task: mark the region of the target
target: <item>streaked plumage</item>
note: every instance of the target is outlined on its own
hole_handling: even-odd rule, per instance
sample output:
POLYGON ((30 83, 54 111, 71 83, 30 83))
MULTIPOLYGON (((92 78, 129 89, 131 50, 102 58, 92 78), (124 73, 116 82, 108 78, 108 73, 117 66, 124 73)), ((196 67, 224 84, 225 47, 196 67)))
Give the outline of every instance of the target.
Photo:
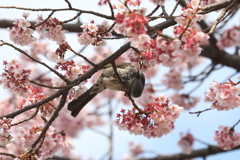
POLYGON ((124 84, 124 87, 119 81, 115 73, 111 64, 109 64, 105 66, 103 71, 97 80, 96 83, 83 94, 68 104, 68 110, 70 110, 72 116, 76 117, 84 106, 90 101, 99 93, 103 91, 104 89, 117 90, 121 91, 130 92, 133 97, 140 97, 144 88, 145 83, 145 79, 144 74, 139 71, 135 70, 133 66, 132 67, 130 63, 117 63, 116 66, 118 73, 122 79, 124 84))

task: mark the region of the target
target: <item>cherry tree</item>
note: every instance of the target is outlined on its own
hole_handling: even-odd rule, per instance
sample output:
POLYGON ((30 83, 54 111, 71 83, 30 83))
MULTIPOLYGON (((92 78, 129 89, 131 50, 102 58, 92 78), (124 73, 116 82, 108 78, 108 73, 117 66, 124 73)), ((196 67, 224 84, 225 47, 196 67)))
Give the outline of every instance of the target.
MULTIPOLYGON (((189 125, 189 130, 183 130, 172 148, 179 147, 182 152, 164 156, 157 150, 147 157, 148 146, 137 142, 129 142, 129 153, 123 157, 115 157, 113 150, 118 150, 114 147, 114 127, 126 133, 150 139, 162 139, 177 129, 181 130, 180 126, 176 124, 181 116, 191 115, 191 121, 195 121, 200 117, 208 116, 212 117, 216 114, 225 114, 240 107, 240 78, 238 74, 240 67, 239 49, 240 39, 239 12, 240 0, 177 0, 173 2, 161 0, 151 0, 142 2, 141 0, 95 0, 86 8, 82 8, 75 0, 62 0, 64 7, 56 8, 56 6, 48 8, 37 6, 33 7, 10 5, 0 6, 0 10, 2 14, 7 10, 20 11, 21 15, 14 15, 15 20, 7 19, 0 19, 1 32, 7 33, 8 37, 0 36, 0 48, 3 55, 5 48, 11 48, 10 60, 1 58, 2 70, 0 77, 0 83, 2 87, 2 94, 8 92, 9 97, 0 101, 0 159, 28 160, 33 159, 43 160, 48 159, 87 159, 81 156, 81 149, 76 148, 78 154, 73 151, 75 138, 86 129, 90 129, 106 137, 109 142, 106 153, 101 159, 160 159, 164 160, 187 159, 201 157, 205 158, 210 155, 240 149, 240 132, 236 128, 240 121, 238 117, 224 117, 215 127, 212 132, 213 143, 209 143, 203 139, 199 139, 189 125), (98 95, 88 104, 84 108, 76 118, 72 117, 70 111, 67 110, 68 103, 82 95, 87 90, 89 82, 94 84, 102 70, 108 64, 112 65, 118 81, 122 81, 115 66, 119 63, 129 63, 138 71, 144 73, 146 81, 142 95, 138 98, 134 98, 127 92, 106 90, 98 95), (229 67, 236 72, 230 75, 222 70, 229 67), (194 148, 195 143, 202 143, 206 148, 198 149, 194 148), (92 10, 92 5, 104 8, 103 12, 92 10), (225 126, 225 119, 232 119, 234 123, 225 126), (107 126, 109 127, 109 133, 98 130, 107 126), (210 75, 217 72, 221 74, 222 79, 210 75), (72 13, 67 16, 60 16, 63 12, 72 13), (203 92, 200 87, 204 84, 205 88, 203 92), (205 105, 195 108, 200 103, 205 105), (70 41, 68 36, 73 34, 70 41), (113 48, 112 43, 117 41, 113 48)), ((93 138, 88 137, 88 142, 93 138)))

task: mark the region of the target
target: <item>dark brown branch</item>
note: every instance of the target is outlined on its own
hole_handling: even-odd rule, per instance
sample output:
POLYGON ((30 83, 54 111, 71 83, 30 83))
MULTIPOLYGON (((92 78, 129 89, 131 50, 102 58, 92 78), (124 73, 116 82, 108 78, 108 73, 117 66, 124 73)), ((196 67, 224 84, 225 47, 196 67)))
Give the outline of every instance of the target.
POLYGON ((31 145, 31 150, 30 148, 29 153, 31 153, 35 152, 34 149, 36 146, 40 141, 41 139, 43 142, 46 133, 52 123, 58 116, 58 114, 60 111, 64 106, 66 102, 67 92, 64 92, 62 95, 61 99, 57 108, 54 112, 53 114, 47 123, 44 127, 44 128, 39 136, 35 142, 31 145))
POLYGON ((40 64, 45 67, 49 69, 50 71, 54 73, 63 80, 67 83, 71 82, 62 75, 60 73, 53 69, 49 66, 43 62, 40 61, 27 54, 26 52, 19 48, 11 44, 0 40, 0 42, 2 42, 2 44, 0 44, 0 46, 3 45, 7 45, 18 51, 23 54, 29 58, 33 61, 40 64))
POLYGON ((72 7, 71 3, 67 0, 64 1, 67 3, 69 8, 72 9, 72 7))
POLYGON ((78 53, 71 48, 69 50, 71 51, 76 55, 82 58, 87 62, 93 66, 94 67, 96 65, 84 56, 83 55, 78 53))
POLYGON ((31 28, 35 28, 43 24, 48 20, 51 18, 55 11, 52 11, 48 16, 48 17, 39 23, 34 25, 33 24, 31 28))
MULTIPOLYGON (((221 153, 230 152, 228 151, 223 150, 216 146, 209 146, 208 148, 191 151, 193 152, 189 154, 177 153, 179 154, 174 154, 165 156, 161 156, 161 155, 156 157, 150 158, 141 158, 141 160, 182 160, 194 158, 201 157, 205 157, 207 156, 216 154, 221 153)), ((240 149, 240 146, 238 146, 233 149, 229 151, 231 151, 235 150, 240 149)))
POLYGON ((236 5, 237 5, 237 4, 239 0, 235 0, 231 1, 231 2, 222 12, 216 20, 212 26, 209 32, 209 34, 212 34, 217 26, 221 21, 222 19, 228 11, 236 5))
POLYGON ((14 155, 9 153, 1 152, 0 151, 0 155, 10 156, 9 157, 15 158, 18 157, 14 155))
MULTIPOLYGON (((66 20, 62 22, 63 24, 66 23, 70 22, 74 20, 79 17, 82 13, 80 12, 78 13, 77 14, 77 15, 72 18, 68 20, 66 20)), ((80 27, 79 26, 79 28, 80 28, 80 27)))
POLYGON ((42 11, 46 12, 47 11, 59 11, 57 12, 62 11, 77 11, 83 13, 90 14, 100 17, 111 20, 113 20, 112 16, 105 15, 97 12, 84 10, 79 9, 75 8, 70 8, 72 9, 66 8, 55 9, 47 8, 38 8, 40 9, 30 8, 21 7, 11 6, 0 6, 0 10, 1 8, 8 9, 13 9, 24 10, 37 12, 42 11))

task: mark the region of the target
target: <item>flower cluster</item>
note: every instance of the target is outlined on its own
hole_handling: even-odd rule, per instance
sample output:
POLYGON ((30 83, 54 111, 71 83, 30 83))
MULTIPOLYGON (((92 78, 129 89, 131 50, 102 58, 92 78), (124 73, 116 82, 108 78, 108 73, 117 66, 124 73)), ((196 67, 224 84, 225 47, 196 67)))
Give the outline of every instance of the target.
POLYGON ((229 150, 239 145, 240 145, 240 133, 234 133, 234 129, 227 126, 219 126, 220 131, 215 131, 215 136, 213 138, 214 141, 216 141, 218 146, 224 150, 229 150))
POLYGON ((222 33, 220 39, 217 43, 217 45, 222 51, 225 47, 238 46, 240 42, 239 38, 240 36, 240 28, 236 26, 235 26, 232 28, 224 31, 223 34, 222 33))
POLYGON ((128 146, 129 144, 129 151, 130 153, 125 155, 124 158, 126 160, 130 160, 137 159, 137 156, 142 153, 143 153, 142 145, 140 144, 134 144, 133 142, 129 142, 128 146))
MULTIPOLYGON (((66 146, 65 137, 64 133, 59 132, 59 133, 55 131, 53 127, 50 127, 46 134, 45 135, 44 142, 43 142, 41 147, 38 152, 38 157, 42 159, 52 158, 56 153, 56 152, 64 150, 66 146)), ((22 142, 22 147, 27 148, 29 148, 33 143, 39 136, 43 128, 44 127, 32 127, 31 129, 27 130, 26 129, 22 129, 22 133, 23 135, 21 140, 22 142)))
POLYGON ((57 120, 53 122, 53 126, 58 130, 64 130, 66 134, 67 135, 73 138, 76 137, 79 133, 81 131, 89 127, 89 128, 99 126, 104 124, 104 123, 100 118, 100 117, 89 115, 88 116, 88 112, 84 109, 81 111, 80 116, 79 116, 76 118, 72 117, 67 109, 67 107, 64 107, 59 113, 58 119, 57 120))
MULTIPOLYGON (((38 55, 42 55, 46 56, 49 53, 50 49, 49 51, 49 46, 47 45, 50 45, 46 42, 42 42, 39 41, 35 42, 30 43, 30 49, 25 51, 28 55, 37 60, 39 60, 39 59, 38 55)), ((38 62, 34 61, 28 57, 23 54, 20 54, 20 59, 30 63, 36 63, 38 62)))
POLYGON ((181 138, 178 142, 178 144, 181 148, 183 152, 183 153, 188 154, 190 154, 192 152, 193 148, 192 149, 194 142, 194 138, 192 134, 188 133, 186 135, 182 135, 181 133, 181 138))
POLYGON ((21 96, 26 96, 28 93, 29 86, 28 88, 29 81, 29 77, 31 72, 30 70, 22 69, 21 70, 21 66, 16 60, 12 60, 11 62, 4 61, 3 63, 5 72, 0 75, 1 79, 0 80, 0 84, 3 84, 3 87, 8 89, 20 95, 21 96))
POLYGON ((60 62, 60 64, 63 60, 64 61, 65 54, 67 50, 72 50, 71 46, 66 42, 65 42, 61 44, 60 44, 56 50, 55 52, 49 52, 47 55, 48 58, 56 62, 60 62))
POLYGON ((192 0, 191 3, 188 4, 186 8, 182 8, 183 13, 180 14, 180 16, 176 17, 175 21, 179 24, 181 24, 183 26, 187 26, 189 24, 191 26, 193 26, 197 23, 195 22, 201 21, 204 17, 203 15, 199 14, 197 14, 198 9, 200 4, 200 0, 192 0))
POLYGON ((9 130, 11 126, 11 123, 12 119, 8 119, 4 117, 3 119, 0 119, 0 145, 3 146, 4 146, 9 143, 13 140, 13 137, 11 135, 9 130))
POLYGON ((166 134, 170 133, 173 129, 174 127, 174 123, 179 116, 181 114, 179 113, 183 111, 183 108, 178 106, 179 105, 171 105, 169 104, 169 100, 163 95, 158 96, 160 97, 155 98, 155 102, 147 104, 143 110, 141 109, 132 108, 132 110, 127 110, 121 109, 121 113, 117 114, 117 118, 115 121, 115 125, 117 125, 120 130, 127 130, 132 134, 139 135, 143 135, 148 138, 161 137, 166 134))
POLYGON ((83 28, 83 32, 78 34, 78 42, 82 45, 91 45, 89 44, 95 45, 99 45, 104 44, 104 41, 100 38, 105 37, 109 37, 111 36, 111 32, 108 30, 109 28, 108 22, 107 21, 103 21, 101 26, 98 27, 94 22, 95 21, 92 21, 88 24, 84 24, 80 27, 83 28))
POLYGON ((240 88, 235 85, 232 81, 223 83, 222 84, 214 81, 211 83, 211 87, 210 89, 206 91, 206 96, 208 100, 213 101, 212 105, 211 106, 212 109, 216 109, 219 111, 224 110, 228 110, 233 109, 240 106, 240 99, 239 95, 240 91, 240 88))
POLYGON ((23 13, 23 17, 25 18, 20 19, 16 19, 14 23, 13 24, 14 26, 6 29, 10 32, 10 40, 14 42, 16 44, 23 46, 30 44, 32 42, 36 41, 36 38, 32 35, 33 33, 33 29, 30 28, 31 24, 25 19, 30 15, 27 13, 23 13))
POLYGON ((181 73, 175 70, 170 70, 169 72, 164 75, 164 79, 162 80, 162 84, 166 86, 167 88, 171 88, 175 90, 178 90, 183 88, 184 87, 182 82, 181 79, 182 75, 181 77, 181 73))
MULTIPOLYGON (((63 58, 61 62, 60 60, 55 67, 57 69, 61 72, 62 72, 64 76, 70 80, 73 80, 77 78, 81 75, 85 73, 89 70, 90 66, 91 65, 82 65, 76 64, 73 60, 67 61, 66 62, 63 58)), ((86 91, 86 87, 84 85, 87 81, 86 79, 85 81, 81 83, 72 90, 69 92, 70 97, 74 97, 76 98, 80 95, 86 91)), ((58 77, 54 77, 52 81, 53 86, 58 87, 62 87, 66 85, 65 81, 64 81, 58 77)))
MULTIPOLYGON (((49 18, 48 20, 39 26, 36 27, 37 32, 43 37, 57 42, 57 44, 61 44, 65 42, 65 38, 66 40, 65 34, 67 31, 62 28, 62 24, 63 25, 58 19, 54 18, 49 18)), ((36 20, 36 25, 40 24, 44 19, 43 20, 42 15, 38 15, 37 19, 36 20)))
POLYGON ((184 107, 184 110, 188 110, 195 106, 199 101, 201 99, 198 97, 189 97, 189 95, 183 94, 174 93, 171 97, 170 97, 173 103, 176 104, 180 105, 180 106, 184 107))
POLYGON ((148 18, 146 16, 145 18, 146 8, 142 8, 138 10, 132 10, 130 13, 129 9, 122 4, 119 4, 118 8, 117 8, 119 11, 117 15, 116 14, 116 18, 115 22, 116 24, 114 27, 114 32, 115 30, 118 34, 122 34, 126 36, 137 37, 138 35, 145 34, 147 30, 145 26, 148 22, 148 18))
MULTIPOLYGON (((28 97, 21 99, 21 101, 19 103, 19 109, 24 108, 26 106, 34 104, 46 98, 47 96, 44 94, 42 89, 36 89, 31 87, 30 89, 29 87, 30 93, 28 96, 28 97)), ((40 106, 40 113, 44 116, 49 116, 53 113, 54 109, 54 107, 53 102, 48 102, 40 106)), ((30 110, 26 111, 28 112, 24 112, 24 114, 28 117, 32 116, 36 111, 34 109, 30 110)))
POLYGON ((56 66, 54 67, 57 69, 61 71, 62 72, 64 72, 64 76, 70 80, 72 80, 83 74, 87 72, 90 67, 89 65, 80 65, 76 64, 73 60, 67 61, 63 60, 63 61, 58 62, 56 66))

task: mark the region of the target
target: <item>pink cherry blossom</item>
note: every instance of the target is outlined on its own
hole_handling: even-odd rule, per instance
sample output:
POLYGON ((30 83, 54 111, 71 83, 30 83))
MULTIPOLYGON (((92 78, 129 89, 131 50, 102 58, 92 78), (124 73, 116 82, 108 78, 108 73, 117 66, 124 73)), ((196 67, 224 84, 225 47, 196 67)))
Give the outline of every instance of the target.
POLYGON ((9 31, 10 40, 14 42, 16 44, 23 46, 28 45, 33 42, 37 40, 36 39, 32 34, 33 34, 33 30, 30 28, 31 24, 26 20, 27 16, 25 14, 23 15, 24 19, 16 19, 14 23, 13 22, 14 26, 6 29, 9 31))
MULTIPOLYGON (((37 27, 36 28, 37 32, 43 37, 57 42, 57 44, 60 44, 65 43, 65 38, 66 40, 65 34, 67 31, 62 28, 62 24, 63 25, 58 19, 54 18, 49 18, 46 22, 37 27)), ((36 24, 38 24, 42 22, 43 20, 42 15, 38 15, 38 16, 36 20, 36 24)))
POLYGON ((232 81, 223 83, 222 84, 214 81, 211 83, 211 87, 206 93, 206 98, 207 96, 208 100, 213 101, 212 105, 211 106, 212 109, 216 109, 219 111, 224 110, 228 110, 233 109, 240 106, 240 99, 239 95, 240 91, 240 88, 233 83, 232 81))
POLYGON ((201 97, 189 97, 188 95, 182 94, 174 93, 170 98, 174 104, 178 104, 180 106, 184 107, 185 110, 188 110, 195 106, 197 106, 195 105, 199 102, 200 98, 201 97))
POLYGON ((0 119, 0 144, 1 146, 5 146, 13 140, 13 139, 12 135, 11 135, 9 130, 11 126, 12 119, 8 119, 4 117, 3 119, 0 119))
POLYGON ((191 153, 193 149, 194 139, 193 135, 189 133, 184 134, 186 135, 181 134, 181 138, 178 142, 178 146, 181 147, 181 148, 183 152, 183 153, 188 154, 190 154, 191 153))
MULTIPOLYGON (((65 142, 65 136, 64 134, 60 132, 56 132, 54 128, 52 127, 51 126, 45 135, 45 138, 41 148, 39 150, 37 154, 37 156, 41 159, 45 159, 53 157, 58 151, 63 151, 67 146, 65 142)), ((33 142, 37 139, 40 134, 43 127, 32 127, 32 128, 28 130, 24 129, 22 132, 23 135, 21 141, 22 141, 22 145, 25 149, 26 148, 30 147, 33 142)))
POLYGON ((162 81, 163 85, 164 85, 168 88, 173 88, 171 89, 177 90, 182 89, 184 87, 181 79, 181 73, 175 70, 170 70, 169 72, 164 75, 164 79, 162 81))
POLYGON ((240 42, 239 38, 240 36, 240 28, 236 26, 235 26, 230 29, 224 31, 223 34, 222 33, 220 39, 217 43, 217 45, 222 51, 225 47, 238 46, 240 42))
POLYGON ((8 62, 4 61, 3 63, 5 72, 0 75, 1 79, 0 80, 0 84, 2 84, 4 88, 8 89, 20 95, 21 96, 26 96, 28 93, 29 88, 28 87, 29 81, 29 77, 31 72, 30 70, 22 69, 20 64, 15 60, 10 61, 12 62, 8 62))
POLYGON ((183 108, 178 106, 179 105, 170 105, 168 100, 166 96, 162 95, 158 96, 160 97, 155 98, 155 101, 146 105, 143 110, 141 109, 131 108, 133 109, 129 110, 122 109, 118 115, 117 113, 117 118, 114 124, 118 126, 120 130, 127 130, 132 134, 139 135, 143 135, 148 138, 161 137, 166 134, 170 133, 173 129, 174 127, 174 123, 179 116, 181 114, 179 113, 183 111, 183 108))
POLYGON ((233 128, 231 128, 227 126, 219 126, 220 131, 215 131, 215 136, 213 138, 214 141, 216 141, 218 146, 224 150, 229 150, 239 145, 240 145, 240 133, 235 133, 233 128))

